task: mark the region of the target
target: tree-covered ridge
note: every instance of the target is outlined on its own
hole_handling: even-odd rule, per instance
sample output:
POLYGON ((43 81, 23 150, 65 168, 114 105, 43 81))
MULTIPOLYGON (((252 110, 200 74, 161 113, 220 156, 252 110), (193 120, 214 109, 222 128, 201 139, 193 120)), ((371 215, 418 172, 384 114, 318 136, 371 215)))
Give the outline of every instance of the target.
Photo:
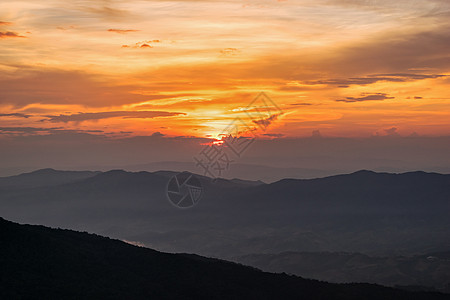
POLYGON ((256 269, 224 261, 183 254, 169 254, 131 245, 120 241, 87 233, 29 225, 20 225, 0 218, 0 298, 5 299, 194 299, 450 299, 450 296, 436 293, 414 293, 368 284, 331 284, 284 274, 275 274, 263 272, 256 269))

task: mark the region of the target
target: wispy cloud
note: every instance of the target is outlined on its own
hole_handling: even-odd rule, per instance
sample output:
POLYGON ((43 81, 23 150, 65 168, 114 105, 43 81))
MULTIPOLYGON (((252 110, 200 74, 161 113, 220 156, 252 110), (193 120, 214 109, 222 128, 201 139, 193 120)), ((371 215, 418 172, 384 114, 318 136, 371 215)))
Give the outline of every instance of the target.
POLYGON ((110 111, 106 112, 84 113, 71 114, 51 115, 45 116, 48 118, 43 121, 58 122, 65 122, 63 123, 72 122, 81 122, 91 120, 96 120, 112 118, 146 118, 169 117, 174 116, 185 115, 185 113, 178 112, 156 111, 110 111))
POLYGON ((301 102, 297 103, 292 103, 289 105, 294 106, 310 106, 314 104, 310 103, 304 102, 301 102))
POLYGON ((133 45, 122 45, 122 48, 151 48, 155 47, 152 45, 156 43, 161 43, 161 40, 156 39, 154 40, 150 40, 142 41, 138 42, 133 45))
POLYGON ((306 85, 331 85, 344 86, 348 87, 350 85, 368 85, 373 84, 379 82, 403 82, 419 80, 440 78, 450 76, 443 74, 425 74, 403 73, 398 73, 394 74, 380 74, 368 75, 364 77, 358 77, 343 79, 331 79, 311 81, 302 82, 306 85))
POLYGON ((258 120, 253 120, 252 122, 262 127, 263 128, 267 128, 273 122, 278 119, 278 117, 282 114, 275 114, 266 118, 258 120))
POLYGON ((74 133, 93 134, 104 133, 104 130, 90 130, 70 129, 66 129, 62 127, 52 127, 48 128, 42 127, 0 127, 0 134, 17 135, 30 135, 53 134, 70 134, 74 133))
POLYGON ((106 31, 111 32, 122 34, 124 34, 133 32, 137 32, 141 30, 124 29, 109 29, 106 31))
POLYGON ((5 114, 0 114, 0 117, 11 117, 28 118, 32 116, 28 114, 18 113, 7 113, 5 114))
POLYGON ((52 130, 58 128, 46 128, 28 127, 0 127, 0 132, 7 133, 32 133, 46 131, 52 130))
POLYGON ((17 33, 8 31, 9 32, 0 32, 0 38, 25 38, 25 36, 22 36, 17 33))
MULTIPOLYGON (((115 21, 124 20, 130 18, 131 18, 132 14, 129 10, 117 8, 109 6, 103 6, 100 2, 100 5, 96 5, 92 7, 83 6, 85 7, 79 7, 80 10, 94 14, 106 20, 111 21, 115 21)), ((94 4, 96 4, 95 1, 94 4)))
POLYGON ((221 56, 233 56, 238 55, 241 51, 239 49, 235 48, 226 48, 224 49, 223 49, 219 52, 223 55, 221 56))
POLYGON ((396 97, 389 97, 388 94, 384 93, 374 93, 370 94, 364 94, 360 97, 347 97, 344 99, 335 100, 338 102, 342 102, 351 103, 355 102, 372 101, 379 101, 389 99, 393 99, 396 97))

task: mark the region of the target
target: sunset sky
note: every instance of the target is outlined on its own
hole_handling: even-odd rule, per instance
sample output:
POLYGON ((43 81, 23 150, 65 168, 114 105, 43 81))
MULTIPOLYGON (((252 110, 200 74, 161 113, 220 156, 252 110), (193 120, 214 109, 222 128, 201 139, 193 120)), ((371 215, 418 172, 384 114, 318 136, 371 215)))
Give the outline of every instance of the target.
POLYGON ((450 134, 450 0, 305 0, 225 1, 217 0, 147 1, 83 0, 33 1, 1 0, 0 5, 0 136, 46 135, 58 132, 79 132, 116 138, 151 135, 157 132, 167 136, 215 137, 236 117, 246 118, 245 107, 261 92, 265 92, 282 110, 264 133, 266 138, 311 136, 313 132, 329 137, 365 137, 388 134, 431 136, 445 136, 450 134))

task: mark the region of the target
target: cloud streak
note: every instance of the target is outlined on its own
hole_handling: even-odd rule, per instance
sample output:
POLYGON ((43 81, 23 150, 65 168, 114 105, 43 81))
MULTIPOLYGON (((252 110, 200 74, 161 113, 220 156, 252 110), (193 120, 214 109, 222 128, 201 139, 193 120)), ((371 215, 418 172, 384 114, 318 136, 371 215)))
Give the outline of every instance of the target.
POLYGON ((11 117, 28 118, 32 116, 28 114, 18 113, 8 113, 6 114, 0 114, 0 117, 11 117))
POLYGON ((40 127, 0 127, 0 134, 15 135, 35 135, 50 134, 54 135, 69 134, 85 134, 89 135, 94 134, 104 134, 104 130, 89 130, 69 129, 65 129, 62 127, 52 127, 48 128, 40 127))
POLYGON ((258 120, 253 120, 252 122, 260 126, 260 127, 265 129, 266 128, 275 121, 276 121, 281 114, 274 114, 266 118, 258 120))
POLYGON ((7 133, 30 133, 45 132, 53 130, 59 128, 47 128, 29 127, 0 127, 0 132, 7 133))
POLYGON ((161 43, 161 40, 156 39, 154 40, 150 40, 142 41, 138 42, 133 45, 127 45, 129 44, 122 45, 122 48, 151 48, 155 47, 152 45, 156 43, 161 43))
POLYGON ((338 102, 352 103, 356 102, 373 101, 380 101, 389 99, 393 99, 396 97, 389 97, 388 94, 382 93, 375 93, 371 94, 363 94, 362 97, 347 97, 344 99, 335 100, 338 102))
POLYGON ((139 30, 135 30, 129 29, 123 30, 125 29, 109 29, 106 31, 111 32, 122 34, 130 33, 135 32, 141 31, 139 30))
POLYGON ((83 113, 72 114, 66 115, 47 115, 45 121, 54 122, 65 122, 63 123, 72 122, 80 122, 92 120, 96 120, 112 118, 142 118, 144 119, 162 117, 169 117, 174 116, 185 115, 185 113, 178 112, 156 111, 109 111, 107 112, 83 113))
POLYGON ((444 74, 426 74, 404 73, 398 73, 394 74, 378 74, 370 75, 363 77, 359 77, 344 79, 332 79, 312 81, 307 81, 303 83, 310 85, 322 85, 320 84, 331 85, 345 86, 347 87, 350 85, 368 85, 373 84, 379 82, 403 82, 430 79, 443 78, 449 76, 444 74))
POLYGON ((25 36, 22 36, 17 33, 9 31, 5 32, 0 32, 0 38, 25 38, 25 36))

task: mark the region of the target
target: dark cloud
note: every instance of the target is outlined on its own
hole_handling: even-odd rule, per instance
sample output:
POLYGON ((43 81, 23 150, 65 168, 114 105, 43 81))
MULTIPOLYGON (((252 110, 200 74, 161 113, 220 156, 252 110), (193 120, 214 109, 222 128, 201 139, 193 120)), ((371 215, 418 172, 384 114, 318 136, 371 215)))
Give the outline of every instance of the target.
POLYGON ((109 29, 106 31, 113 32, 121 34, 124 34, 133 32, 137 32, 141 30, 135 30, 129 29, 123 30, 125 29, 109 29))
POLYGON ((0 117, 16 117, 27 118, 31 117, 31 115, 20 113, 9 113, 5 114, 0 114, 0 117))
POLYGON ((373 101, 379 101, 389 99, 393 99, 396 97, 389 97, 388 94, 382 93, 373 93, 371 94, 362 94, 362 96, 360 97, 347 97, 344 99, 335 100, 335 101, 340 102, 352 103, 354 102, 373 101))
MULTIPOLYGON (((445 77, 449 75, 439 74, 431 74, 433 75, 425 74, 403 73, 395 73, 393 74, 381 74, 369 75, 369 77, 379 77, 398 78, 407 78, 416 80, 434 78, 436 78, 445 77)), ((387 80, 389 79, 384 79, 387 80)))
POLYGON ((81 122, 89 120, 97 120, 111 118, 118 118, 116 117, 125 118, 146 118, 167 117, 180 115, 184 115, 185 113, 178 112, 156 111, 112 111, 108 112, 82 113, 66 115, 50 115, 42 121, 59 122, 81 122))
POLYGON ((69 129, 65 129, 62 127, 52 127, 48 128, 40 127, 0 127, 0 134, 13 134, 17 135, 28 134, 33 134, 37 135, 44 134, 58 134, 79 133, 83 133, 87 134, 94 133, 105 133, 101 130, 89 130, 69 129))
POLYGON ((321 130, 316 130, 312 131, 312 133, 311 137, 317 138, 321 138, 322 136, 321 132, 319 131, 321 130))
POLYGON ((31 133, 44 132, 48 132, 57 129, 61 129, 59 128, 45 128, 27 127, 0 127, 0 132, 5 133, 31 133))
POLYGON ((25 38, 25 36, 22 36, 14 32, 13 32, 7 31, 9 32, 0 32, 0 38, 25 38))
POLYGON ((163 137, 166 135, 159 132, 155 132, 150 136, 155 137, 163 137))
POLYGON ((254 123, 258 125, 264 129, 268 127, 273 121, 277 120, 277 118, 282 114, 275 114, 266 118, 258 120, 253 120, 253 124, 254 123))
POLYGON ((443 74, 420 74, 398 73, 393 74, 378 74, 370 75, 363 77, 359 77, 343 79, 332 79, 312 81, 307 81, 303 83, 313 85, 321 84, 332 85, 336 85, 343 88, 347 88, 351 85, 367 85, 382 81, 389 82, 404 82, 418 80, 440 78, 448 76, 443 74))
POLYGON ((13 24, 10 22, 0 21, 0 26, 8 26, 13 24))
POLYGON ((393 128, 386 129, 384 130, 387 135, 390 136, 397 136, 399 135, 397 131, 397 128, 395 127, 391 127, 393 128))

